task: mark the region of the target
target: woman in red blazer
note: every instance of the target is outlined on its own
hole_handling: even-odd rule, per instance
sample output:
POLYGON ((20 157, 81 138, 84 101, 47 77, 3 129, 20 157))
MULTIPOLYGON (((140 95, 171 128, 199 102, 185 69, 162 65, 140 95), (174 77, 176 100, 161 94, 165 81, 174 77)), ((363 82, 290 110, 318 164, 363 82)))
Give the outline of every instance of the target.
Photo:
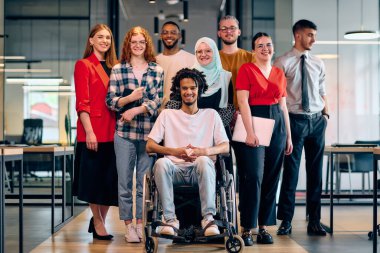
POLYGON ((76 94, 76 109, 78 114, 77 129, 77 141, 73 193, 81 200, 89 203, 93 216, 90 221, 88 232, 93 234, 93 238, 104 240, 111 240, 113 236, 106 231, 105 224, 106 216, 110 206, 118 206, 117 174, 113 140, 115 128, 115 114, 106 107, 105 100, 109 83, 109 78, 112 67, 117 63, 113 36, 109 27, 103 24, 98 24, 93 27, 88 38, 83 58, 76 63, 75 68, 74 75, 76 94))

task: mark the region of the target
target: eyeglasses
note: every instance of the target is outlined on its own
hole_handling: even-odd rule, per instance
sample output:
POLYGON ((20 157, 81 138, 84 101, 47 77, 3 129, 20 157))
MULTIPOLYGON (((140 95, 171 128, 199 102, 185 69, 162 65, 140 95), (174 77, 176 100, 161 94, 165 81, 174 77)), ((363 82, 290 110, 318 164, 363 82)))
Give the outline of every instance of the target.
POLYGON ((144 40, 140 40, 142 41, 130 41, 130 44, 134 46, 138 44, 139 45, 144 46, 142 45, 146 45, 147 42, 144 40))
POLYGON ((260 44, 256 45, 256 48, 261 50, 265 48, 264 47, 268 48, 272 48, 273 47, 272 43, 268 43, 266 44, 260 44))
POLYGON ((229 32, 227 31, 233 32, 239 28, 235 26, 228 27, 224 27, 224 26, 219 29, 219 30, 224 33, 229 32))
POLYGON ((170 31, 164 30, 161 32, 161 35, 170 35, 168 34, 175 36, 179 34, 178 32, 173 30, 174 31, 170 31))
POLYGON ((204 50, 197 50, 196 53, 198 55, 207 54, 205 55, 212 54, 213 51, 211 49, 208 49, 204 50))

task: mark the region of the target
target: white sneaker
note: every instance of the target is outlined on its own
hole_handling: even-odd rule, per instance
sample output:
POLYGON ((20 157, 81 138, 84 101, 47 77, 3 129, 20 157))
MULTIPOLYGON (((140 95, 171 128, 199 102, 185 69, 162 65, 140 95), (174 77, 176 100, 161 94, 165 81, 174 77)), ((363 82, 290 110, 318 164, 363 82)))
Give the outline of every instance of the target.
MULTIPOLYGON (((204 231, 204 235, 207 237, 208 236, 212 236, 220 234, 220 232, 217 225, 216 224, 212 224, 204 231)), ((204 229, 209 223, 210 222, 214 220, 213 218, 209 219, 204 219, 201 221, 202 229, 204 229)))
POLYGON ((174 219, 167 222, 165 222, 165 224, 170 225, 170 226, 159 226, 157 227, 156 232, 160 234, 169 235, 175 235, 177 234, 174 230, 173 228, 174 227, 176 228, 179 229, 179 221, 176 219, 174 219), (170 227, 171 226, 173 226, 173 227, 170 227))
POLYGON ((126 229, 125 240, 129 243, 139 243, 140 241, 140 240, 137 234, 136 229, 133 225, 133 223, 129 223, 131 224, 126 225, 126 229))
POLYGON ((138 236, 141 241, 143 237, 143 228, 142 223, 138 223, 136 226, 136 230, 137 236, 138 236))

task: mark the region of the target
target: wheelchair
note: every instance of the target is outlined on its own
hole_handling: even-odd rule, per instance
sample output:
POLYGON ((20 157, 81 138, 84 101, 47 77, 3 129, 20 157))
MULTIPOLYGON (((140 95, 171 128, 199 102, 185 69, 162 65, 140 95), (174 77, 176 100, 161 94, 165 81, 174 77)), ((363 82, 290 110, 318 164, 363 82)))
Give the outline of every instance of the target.
MULTIPOLYGON (((199 224, 201 219, 200 206, 198 202, 198 211, 199 215, 195 215, 193 208, 183 208, 192 214, 190 216, 189 213, 182 215, 177 213, 177 211, 185 205, 188 207, 189 204, 189 198, 180 204, 176 203, 178 193, 187 193, 191 190, 197 196, 199 201, 199 191, 191 186, 176 186, 174 190, 177 219, 180 220, 180 227, 177 232, 177 235, 167 235, 156 233, 156 227, 166 225, 161 221, 162 211, 159 200, 159 194, 154 182, 154 174, 149 172, 145 175, 143 189, 143 219, 145 246, 146 253, 156 253, 158 248, 158 238, 172 239, 173 243, 188 244, 193 243, 224 242, 227 252, 234 253, 242 252, 244 248, 244 242, 238 234, 237 223, 237 218, 236 195, 233 177, 231 173, 226 170, 223 158, 230 154, 217 155, 217 162, 215 167, 216 171, 216 207, 217 211, 214 222, 219 228, 221 234, 212 236, 203 236, 204 230, 195 224, 189 224, 185 221, 193 217, 199 217, 199 224)), ((197 203, 190 203, 192 206, 197 206, 197 203)))

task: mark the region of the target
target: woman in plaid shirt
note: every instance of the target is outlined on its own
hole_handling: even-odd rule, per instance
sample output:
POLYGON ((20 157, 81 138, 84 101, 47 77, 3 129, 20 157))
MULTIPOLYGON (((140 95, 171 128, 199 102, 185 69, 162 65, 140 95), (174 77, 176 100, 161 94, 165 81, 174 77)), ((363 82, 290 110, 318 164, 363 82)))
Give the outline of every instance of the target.
POLYGON ((156 62, 152 40, 147 31, 141 27, 134 27, 125 36, 120 63, 113 67, 110 78, 110 83, 106 100, 107 106, 117 114, 117 120, 114 140, 118 175, 119 207, 120 220, 124 220, 126 227, 126 233, 125 238, 127 242, 140 242, 142 239, 142 203, 143 177, 145 173, 152 165, 152 160, 145 151, 147 137, 157 117, 157 109, 160 107, 163 95, 163 69, 156 62), (133 225, 133 215, 132 208, 133 204, 132 189, 133 173, 136 164, 136 226, 133 225))

